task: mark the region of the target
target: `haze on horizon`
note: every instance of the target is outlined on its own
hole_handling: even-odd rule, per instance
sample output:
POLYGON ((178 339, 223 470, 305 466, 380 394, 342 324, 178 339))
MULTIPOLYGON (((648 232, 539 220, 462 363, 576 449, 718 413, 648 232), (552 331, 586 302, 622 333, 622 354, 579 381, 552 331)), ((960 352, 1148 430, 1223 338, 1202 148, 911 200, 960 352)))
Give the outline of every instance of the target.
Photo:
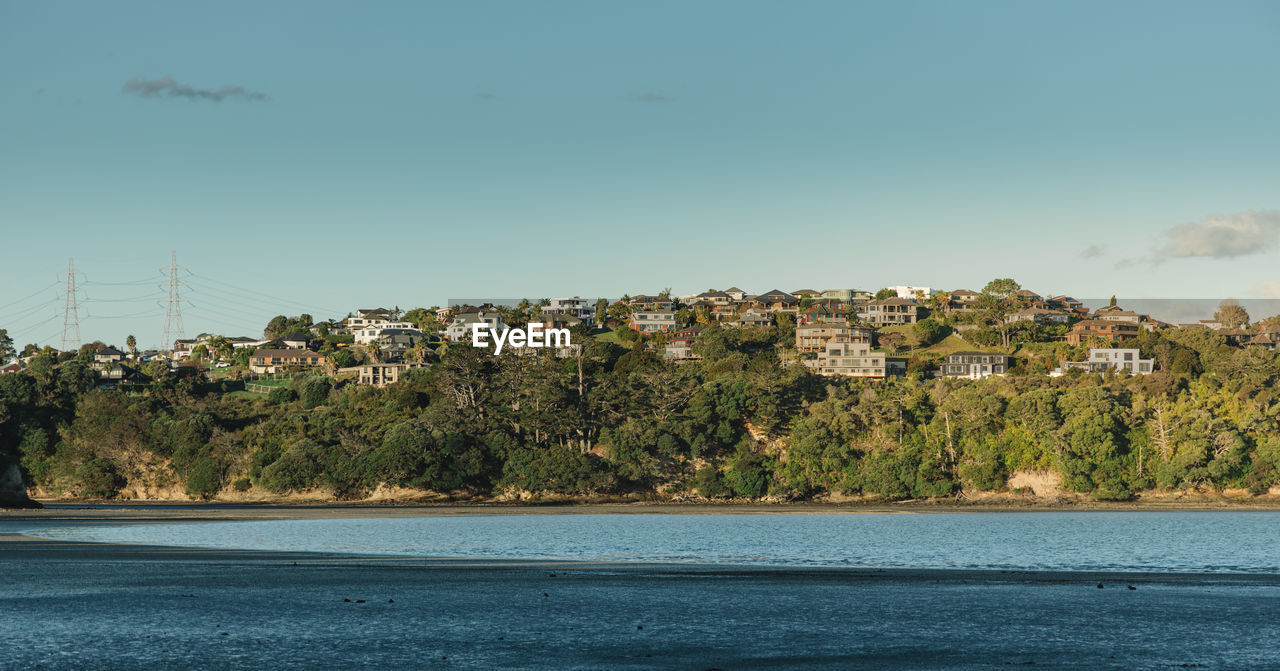
POLYGON ((187 267, 185 330, 250 333, 276 313, 339 317, 358 307, 429 306, 462 296, 618 295, 672 288, 678 294, 736 285, 751 290, 909 285, 978 289, 993 277, 1012 277, 1038 293, 1155 298, 1279 298, 1280 157, 1280 5, 1268 2, 813 2, 473 3, 387 2, 368 9, 335 2, 295 4, 223 3, 216 9, 158 3, 27 2, 0 4, 0 163, 0 321, 19 342, 57 342, 62 322, 58 274, 73 256, 84 281, 82 339, 159 341, 169 250, 187 267))

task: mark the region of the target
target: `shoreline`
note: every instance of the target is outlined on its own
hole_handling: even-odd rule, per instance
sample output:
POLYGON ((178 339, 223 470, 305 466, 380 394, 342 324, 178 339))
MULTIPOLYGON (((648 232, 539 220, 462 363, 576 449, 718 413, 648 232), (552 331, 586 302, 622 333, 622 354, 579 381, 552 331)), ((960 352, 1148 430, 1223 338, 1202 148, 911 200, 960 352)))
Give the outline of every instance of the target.
POLYGON ((1116 502, 1057 500, 1040 502, 984 501, 972 502, 934 501, 756 502, 592 502, 570 501, 471 502, 375 501, 248 501, 244 502, 172 500, 95 500, 39 499, 42 508, 0 508, 0 522, 78 519, 122 520, 145 518, 160 520, 311 519, 319 518, 561 514, 944 514, 973 513, 1080 512, 1242 512, 1280 511, 1280 500, 1243 501, 1227 499, 1163 500, 1116 502))

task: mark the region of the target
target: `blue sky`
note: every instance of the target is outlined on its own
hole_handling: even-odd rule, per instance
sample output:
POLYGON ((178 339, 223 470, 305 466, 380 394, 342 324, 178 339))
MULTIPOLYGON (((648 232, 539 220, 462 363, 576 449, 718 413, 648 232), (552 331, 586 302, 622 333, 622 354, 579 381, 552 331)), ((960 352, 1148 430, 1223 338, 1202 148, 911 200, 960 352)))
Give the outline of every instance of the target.
POLYGON ((173 249, 190 272, 186 330, 249 333, 277 312, 344 315, 358 306, 442 304, 451 297, 601 295, 738 286, 751 290, 909 285, 977 288, 994 276, 1011 276, 1037 291, 1081 296, 1200 297, 1280 295, 1275 241, 1280 232, 1280 5, 1273 2, 714 2, 218 3, 217 7, 166 3, 10 2, 0 3, 0 307, 0 323, 22 342, 60 335, 60 300, 51 286, 72 256, 85 279, 84 338, 161 340, 160 273, 173 249))

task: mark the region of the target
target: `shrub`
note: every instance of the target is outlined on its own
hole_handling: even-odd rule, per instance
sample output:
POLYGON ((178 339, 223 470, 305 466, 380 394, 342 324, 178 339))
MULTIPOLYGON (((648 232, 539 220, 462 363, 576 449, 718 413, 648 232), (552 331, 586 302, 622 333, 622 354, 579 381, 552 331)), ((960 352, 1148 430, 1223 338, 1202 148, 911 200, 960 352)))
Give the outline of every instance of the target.
POLYGON ((76 470, 75 475, 80 482, 80 496, 86 498, 95 498, 106 499, 115 498, 119 493, 119 489, 126 485, 126 480, 118 471, 113 463, 100 457, 95 457, 85 462, 76 470))
POLYGON ((222 463, 214 457, 207 455, 196 460, 189 472, 187 477, 186 490, 189 495, 198 497, 207 500, 216 494, 223 487, 225 469, 222 463))
POLYGON ((273 404, 283 404, 291 402, 297 397, 292 389, 281 387, 270 390, 268 396, 268 400, 273 404))

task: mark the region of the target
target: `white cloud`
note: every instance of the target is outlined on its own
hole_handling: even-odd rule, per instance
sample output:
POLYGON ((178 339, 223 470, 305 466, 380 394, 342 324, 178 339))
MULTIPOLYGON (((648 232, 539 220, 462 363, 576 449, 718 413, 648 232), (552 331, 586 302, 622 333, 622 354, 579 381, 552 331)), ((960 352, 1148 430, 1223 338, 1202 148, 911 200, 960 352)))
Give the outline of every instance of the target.
POLYGON ((1259 210, 1227 215, 1211 215, 1199 221, 1178 225, 1165 233, 1169 241, 1159 250, 1160 256, 1176 258, 1198 257, 1229 258, 1259 253, 1271 247, 1280 237, 1280 211, 1259 210))

